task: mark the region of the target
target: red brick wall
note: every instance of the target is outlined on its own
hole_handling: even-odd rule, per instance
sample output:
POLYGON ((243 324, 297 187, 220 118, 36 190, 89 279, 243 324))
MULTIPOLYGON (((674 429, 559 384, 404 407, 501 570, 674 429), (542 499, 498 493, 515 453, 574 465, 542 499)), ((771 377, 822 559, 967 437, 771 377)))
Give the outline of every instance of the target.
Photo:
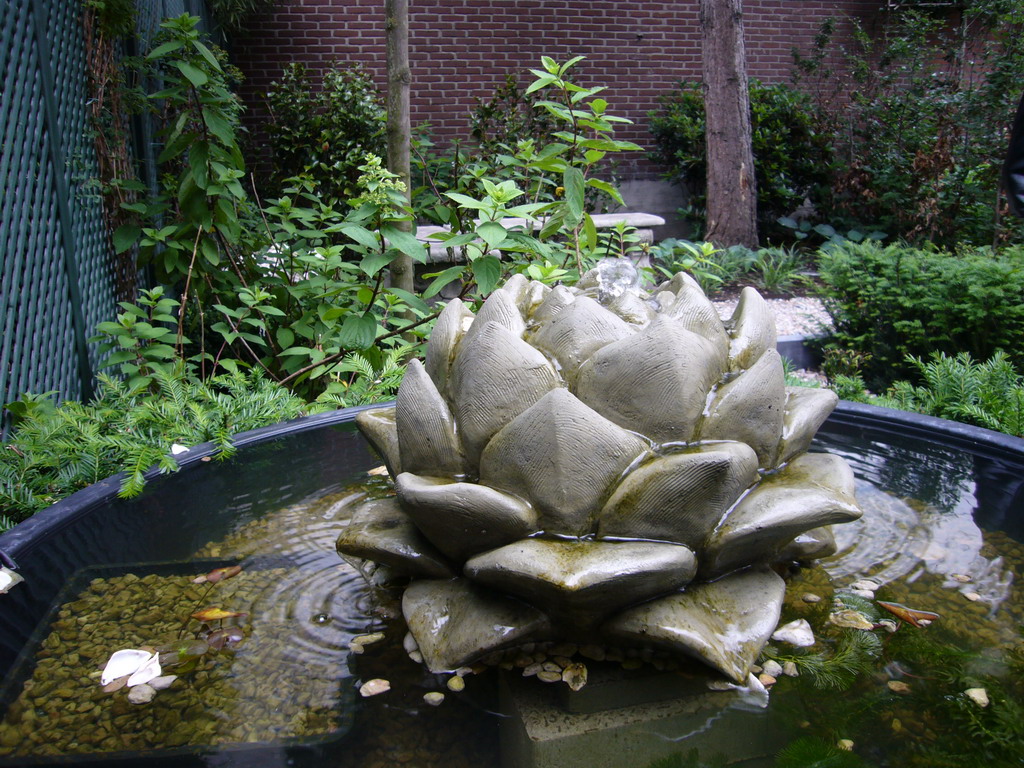
MULTIPOLYGON (((527 0, 410 0, 410 58, 413 75, 411 99, 413 125, 430 122, 438 139, 467 136, 468 114, 478 98, 488 98, 509 72, 524 74, 545 54, 561 61, 577 55, 588 57, 577 68, 579 83, 606 86, 610 112, 635 121, 615 135, 650 147, 647 112, 657 108, 657 98, 680 80, 700 77, 700 37, 697 0, 683 2, 527 0)), ((288 62, 300 61, 315 69, 335 63, 361 62, 370 70, 383 90, 385 61, 382 0, 282 0, 276 12, 254 22, 250 34, 234 42, 233 57, 247 77, 241 93, 249 106, 248 123, 259 146, 260 126, 265 116, 260 103, 262 95, 288 62)), ((878 18, 884 0, 746 0, 744 12, 749 76, 768 82, 788 81, 792 46, 806 51, 821 21, 829 16, 858 19, 867 25, 878 18)), ((655 176, 658 171, 637 152, 619 170, 624 179, 655 176)))

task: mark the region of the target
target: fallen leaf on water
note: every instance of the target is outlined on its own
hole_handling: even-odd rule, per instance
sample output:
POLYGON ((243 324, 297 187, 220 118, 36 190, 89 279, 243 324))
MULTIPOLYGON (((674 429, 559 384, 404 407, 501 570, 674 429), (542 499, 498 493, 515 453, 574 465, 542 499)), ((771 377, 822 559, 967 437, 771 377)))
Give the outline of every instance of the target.
POLYGON ((877 601, 877 604, 894 615, 898 618, 918 628, 923 626, 922 621, 931 621, 940 618, 939 614, 932 612, 913 609, 907 607, 901 604, 883 601, 877 601))
POLYGON ((238 564, 231 566, 218 568, 213 570, 206 574, 206 578, 209 583, 214 583, 231 578, 241 573, 242 567, 238 564))
POLYGON ((191 618, 195 619, 201 622, 208 622, 221 620, 231 618, 246 616, 247 613, 230 611, 217 607, 209 607, 195 613, 191 614, 191 618))

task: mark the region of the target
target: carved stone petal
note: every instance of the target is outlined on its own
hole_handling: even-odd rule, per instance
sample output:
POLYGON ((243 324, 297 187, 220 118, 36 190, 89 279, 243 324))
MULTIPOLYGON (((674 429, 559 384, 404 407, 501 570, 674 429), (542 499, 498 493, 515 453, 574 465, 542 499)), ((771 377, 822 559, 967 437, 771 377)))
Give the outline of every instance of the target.
POLYGON ((591 298, 579 297, 555 316, 551 321, 540 326, 537 331, 530 339, 531 343, 557 360, 567 381, 572 382, 580 365, 599 349, 613 342, 632 336, 636 331, 623 320, 591 298))
POLYGON ((729 338, 717 311, 694 279, 685 273, 680 272, 662 288, 675 294, 676 300, 664 310, 664 314, 676 320, 685 328, 706 338, 726 354, 729 347, 729 338))
POLYGON ((500 288, 492 292, 480 309, 473 324, 467 333, 466 340, 478 333, 490 322, 494 322, 504 327, 513 335, 522 338, 526 326, 518 307, 515 294, 500 288))
POLYGON ((822 526, 799 535, 780 552, 777 559, 781 562, 805 562, 831 556, 837 552, 837 542, 830 526, 822 526))
POLYGON ((764 353, 757 363, 731 381, 719 387, 700 430, 700 440, 740 440, 754 449, 761 467, 772 467, 782 432, 786 397, 782 359, 773 348, 764 353))
POLYGON ((656 309, 636 292, 628 290, 613 298, 608 304, 609 309, 628 323, 641 326, 645 326, 656 317, 656 309))
POLYGON ((691 580, 697 567, 693 552, 681 545, 651 542, 564 541, 560 540, 526 539, 475 557, 465 563, 464 572, 469 578, 496 589, 513 594, 542 609, 557 622, 581 629, 622 608, 680 588, 691 580))
POLYGON ((755 289, 748 287, 743 289, 740 299, 731 320, 730 368, 733 370, 749 368, 757 362, 767 350, 775 350, 777 335, 774 316, 769 306, 755 289))
POLYGON ((392 497, 364 503, 355 510, 350 522, 337 539, 337 548, 340 554, 383 563, 406 575, 423 578, 447 578, 454 575, 453 570, 441 553, 421 534, 412 521, 400 508, 397 499, 392 497))
POLYGON ((613 494, 601 512, 598 531, 598 537, 655 539, 678 542, 698 551, 708 536, 725 513, 747 488, 758 480, 757 459, 752 449, 744 443, 726 442, 700 446, 690 451, 660 457, 631 472, 613 494))
POLYGON ((541 324, 549 322, 559 313, 574 302, 578 295, 572 290, 564 286, 559 285, 550 290, 533 313, 531 319, 532 323, 541 324))
POLYGON ((425 368, 440 393, 447 396, 449 374, 461 340, 473 321, 474 315, 457 297, 449 302, 436 320, 425 356, 425 368))
POLYGON ((535 403, 545 394, 561 384, 561 380, 543 354, 496 322, 489 322, 462 343, 451 371, 450 398, 465 452, 472 464, 476 464, 485 445, 497 431, 535 403))
POLYGON ((409 364, 398 392, 395 413, 395 419, 403 471, 453 477, 464 475, 468 469, 461 445, 455 431, 455 423, 447 404, 418 360, 413 360, 409 364))
POLYGON ((829 454, 805 454, 793 460, 784 470, 767 477, 734 508, 708 541, 701 567, 710 576, 725 573, 749 563, 771 559, 798 535, 821 526, 856 520, 861 514, 854 497, 854 482, 852 470, 841 457, 829 454))
POLYGON ((592 531, 598 509, 613 485, 627 468, 648 449, 645 442, 609 421, 582 403, 564 388, 554 389, 497 433, 483 453, 480 464, 480 483, 512 493, 525 495, 538 511, 540 528, 550 533, 578 536, 592 531))
POLYGON ((435 673, 449 671, 468 664, 489 653, 534 640, 545 639, 549 633, 549 621, 540 611, 519 601, 490 591, 461 579, 443 581, 429 580, 412 582, 405 591, 402 600, 403 615, 428 668, 435 673))
POLYGON ((381 457, 391 477, 396 477, 402 470, 396 423, 395 407, 364 410, 356 415, 355 422, 360 431, 381 457))
POLYGON ((575 391, 579 399, 621 427, 644 434, 656 442, 689 441, 704 409, 707 394, 724 372, 718 365, 719 355, 708 340, 683 328, 668 318, 660 318, 630 337, 606 346, 594 354, 579 370, 575 391))
POLYGON ((543 302, 552 289, 541 282, 534 281, 530 281, 527 287, 523 292, 519 302, 519 308, 524 317, 531 317, 543 302))
POLYGON ((460 562, 477 553, 507 544, 537 531, 537 514, 526 502, 484 485, 459 482, 453 483, 442 479, 403 473, 396 479, 396 491, 403 508, 414 521, 423 534, 448 556, 460 562))
POLYGON ((787 387, 787 396, 780 454, 777 460, 778 465, 787 462, 795 456, 807 450, 815 434, 834 409, 839 399, 834 391, 827 389, 804 387, 787 387))
POLYGON ((506 293, 512 300, 514 304, 520 305, 527 290, 532 283, 523 273, 517 273, 508 278, 497 290, 506 293))
POLYGON ((731 575, 714 582, 700 584, 681 593, 661 598, 627 610, 604 625, 603 630, 611 636, 633 642, 640 641, 690 655, 709 665, 740 685, 745 684, 752 665, 777 626, 786 583, 770 569, 762 567, 731 575))

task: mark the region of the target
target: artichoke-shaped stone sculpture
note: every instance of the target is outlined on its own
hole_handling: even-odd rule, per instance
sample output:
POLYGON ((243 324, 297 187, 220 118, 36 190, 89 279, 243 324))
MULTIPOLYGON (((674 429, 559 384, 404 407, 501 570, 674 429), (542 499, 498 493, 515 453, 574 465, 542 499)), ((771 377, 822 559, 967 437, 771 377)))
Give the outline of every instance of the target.
POLYGON ((835 550, 829 525, 858 518, 851 470, 839 456, 805 453, 815 432, 834 407, 837 397, 829 390, 786 387, 770 308, 753 289, 746 289, 731 320, 723 322, 696 283, 683 273, 647 294, 629 262, 607 260, 571 288, 549 287, 517 275, 489 297, 475 317, 458 299, 447 304, 432 333, 425 362, 411 362, 393 407, 362 412, 356 423, 383 457, 395 484, 395 497, 371 501, 357 508, 337 544, 341 554, 411 581, 403 594, 403 612, 428 667, 435 672, 460 667, 493 652, 540 640, 647 645, 694 656, 741 684, 778 621, 785 585, 771 563, 824 556, 835 550))

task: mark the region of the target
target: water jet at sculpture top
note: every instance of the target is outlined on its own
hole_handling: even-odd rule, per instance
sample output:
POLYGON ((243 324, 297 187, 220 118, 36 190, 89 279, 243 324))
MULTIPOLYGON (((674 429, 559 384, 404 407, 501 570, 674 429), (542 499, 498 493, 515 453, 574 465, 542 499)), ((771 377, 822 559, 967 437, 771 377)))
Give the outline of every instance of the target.
POLYGON ((859 518, 851 470, 841 457, 805 451, 838 400, 832 391, 787 387, 770 309, 756 291, 746 288, 731 320, 723 323, 695 281, 683 272, 648 293, 628 260, 606 259, 571 288, 547 286, 518 275, 490 295, 475 317, 458 298, 449 303, 436 322, 424 363, 412 361, 393 407, 361 413, 356 423, 382 456, 395 483, 395 496, 361 504, 337 542, 339 551, 378 585, 406 581, 402 611, 427 667, 435 673, 501 657, 498 653, 530 643, 567 641, 658 648, 697 659, 738 685, 746 685, 752 666, 777 625, 785 589, 778 566, 833 554, 836 547, 830 526, 859 518))

